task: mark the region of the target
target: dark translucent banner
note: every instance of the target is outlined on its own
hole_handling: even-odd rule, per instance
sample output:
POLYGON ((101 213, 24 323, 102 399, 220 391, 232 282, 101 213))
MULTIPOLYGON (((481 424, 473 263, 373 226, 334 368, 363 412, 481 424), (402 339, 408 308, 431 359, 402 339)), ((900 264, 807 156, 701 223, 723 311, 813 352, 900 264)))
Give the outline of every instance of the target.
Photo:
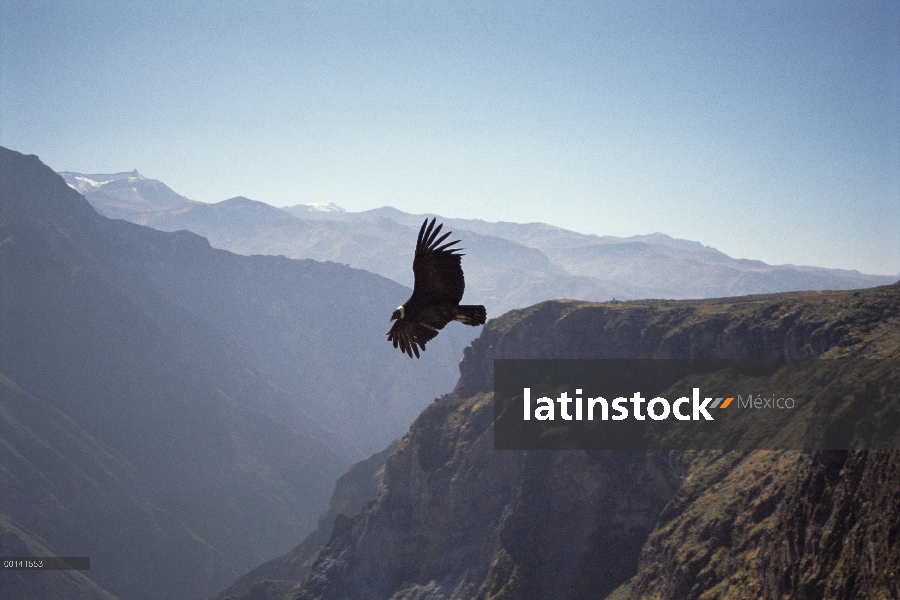
POLYGON ((33 557, 13 556, 11 557, 0 557, 0 569, 7 570, 90 570, 90 557, 33 557))
POLYGON ((900 450, 900 360, 533 360, 499 359, 494 361, 495 449, 752 450, 900 450))

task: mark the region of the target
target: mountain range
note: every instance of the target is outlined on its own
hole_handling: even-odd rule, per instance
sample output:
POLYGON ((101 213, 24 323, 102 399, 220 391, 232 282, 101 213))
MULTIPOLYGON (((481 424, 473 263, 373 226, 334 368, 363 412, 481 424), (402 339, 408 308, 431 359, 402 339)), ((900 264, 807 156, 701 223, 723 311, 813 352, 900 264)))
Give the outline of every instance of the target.
POLYGON ((461 326, 448 328, 415 363, 385 342, 390 313, 411 291, 392 280, 344 265, 272 256, 243 256, 211 247, 206 239, 186 231, 168 233, 103 216, 36 157, 0 148, 0 546, 6 555, 91 556, 90 572, 5 572, 0 579, 0 597, 143 598, 202 598, 266 559, 284 553, 315 528, 335 481, 351 464, 390 444, 432 398, 452 388, 456 375, 445 366, 455 364, 472 335, 461 326))
POLYGON ((34 157, 0 148, 0 554, 91 556, 91 571, 3 572, 0 597, 97 599, 166 598, 292 598, 514 598, 897 597, 900 467, 894 453, 858 452, 679 453, 493 451, 490 377, 494 358, 900 358, 900 288, 898 284, 864 290, 786 293, 706 300, 644 300, 595 304, 577 298, 691 297, 802 288, 871 287, 896 278, 737 260, 697 243, 657 234, 624 239, 582 235, 546 225, 445 219, 466 244, 467 301, 488 304, 492 319, 481 331, 450 325, 417 362, 408 359, 385 342, 389 313, 409 295, 411 246, 423 216, 386 208, 350 214, 333 205, 299 205, 282 210, 241 197, 211 205, 189 200, 136 172, 107 175, 57 174, 34 157))
POLYGON ((101 174, 61 173, 102 214, 167 231, 185 229, 206 237, 213 246, 246 255, 264 254, 338 262, 377 273, 407 286, 413 285, 410 257, 416 234, 424 218, 436 216, 461 238, 467 254, 464 263, 467 285, 466 301, 485 304, 490 317, 550 299, 566 298, 596 301, 649 298, 670 299, 704 298, 803 290, 854 289, 894 283, 899 277, 862 274, 856 271, 787 265, 772 266, 756 260, 736 259, 698 242, 675 239, 660 233, 623 238, 582 234, 541 223, 492 223, 476 220, 446 218, 430 214, 413 215, 388 207, 351 214, 334 205, 297 205, 281 209, 240 196, 210 205, 184 198, 160 182, 134 173, 101 174))

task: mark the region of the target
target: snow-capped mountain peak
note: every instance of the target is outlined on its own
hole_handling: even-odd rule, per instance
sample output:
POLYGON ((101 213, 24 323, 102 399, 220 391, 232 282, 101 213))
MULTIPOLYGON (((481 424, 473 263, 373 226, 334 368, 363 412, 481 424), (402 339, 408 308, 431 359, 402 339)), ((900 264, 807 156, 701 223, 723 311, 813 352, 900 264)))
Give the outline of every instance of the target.
POLYGON ((332 202, 328 202, 326 203, 311 203, 297 206, 303 206, 308 207, 309 212, 347 212, 343 209, 332 202))
POLYGON ((145 179, 136 169, 130 172, 124 172, 109 174, 86 174, 74 172, 59 172, 68 185, 80 193, 85 194, 94 191, 111 182, 125 180, 129 183, 145 179))

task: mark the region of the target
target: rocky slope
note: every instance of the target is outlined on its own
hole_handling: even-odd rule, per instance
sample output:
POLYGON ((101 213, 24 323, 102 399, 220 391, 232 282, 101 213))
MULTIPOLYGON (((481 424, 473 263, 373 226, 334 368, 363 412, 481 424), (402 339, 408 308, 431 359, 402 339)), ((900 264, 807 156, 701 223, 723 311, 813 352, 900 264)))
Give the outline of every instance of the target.
POLYGON ((861 291, 782 294, 702 301, 645 301, 603 304, 558 301, 516 311, 492 321, 466 352, 457 389, 426 409, 386 462, 383 491, 357 516, 336 519, 333 535, 317 556, 306 579, 290 592, 297 599, 389 599, 664 598, 900 598, 900 465, 896 453, 878 452, 552 452, 494 451, 492 446, 491 367, 493 358, 781 358, 900 357, 900 284, 861 291))

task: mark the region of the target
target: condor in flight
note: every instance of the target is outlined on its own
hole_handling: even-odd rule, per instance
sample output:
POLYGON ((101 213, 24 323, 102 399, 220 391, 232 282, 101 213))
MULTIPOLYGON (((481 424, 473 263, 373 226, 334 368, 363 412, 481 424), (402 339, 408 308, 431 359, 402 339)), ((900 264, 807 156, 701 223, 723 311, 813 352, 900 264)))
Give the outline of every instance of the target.
POLYGON ((429 225, 427 218, 423 223, 418 235, 413 265, 414 277, 414 289, 410 298, 393 312, 391 319, 394 323, 387 335, 389 340, 412 358, 413 354, 418 358, 428 341, 435 337, 452 319, 471 326, 483 325, 486 320, 486 307, 479 305, 460 305, 464 292, 465 285, 461 262, 462 254, 456 254, 461 248, 451 248, 458 240, 439 245, 453 232, 448 232, 438 238, 442 225, 435 226, 434 217, 429 225))

